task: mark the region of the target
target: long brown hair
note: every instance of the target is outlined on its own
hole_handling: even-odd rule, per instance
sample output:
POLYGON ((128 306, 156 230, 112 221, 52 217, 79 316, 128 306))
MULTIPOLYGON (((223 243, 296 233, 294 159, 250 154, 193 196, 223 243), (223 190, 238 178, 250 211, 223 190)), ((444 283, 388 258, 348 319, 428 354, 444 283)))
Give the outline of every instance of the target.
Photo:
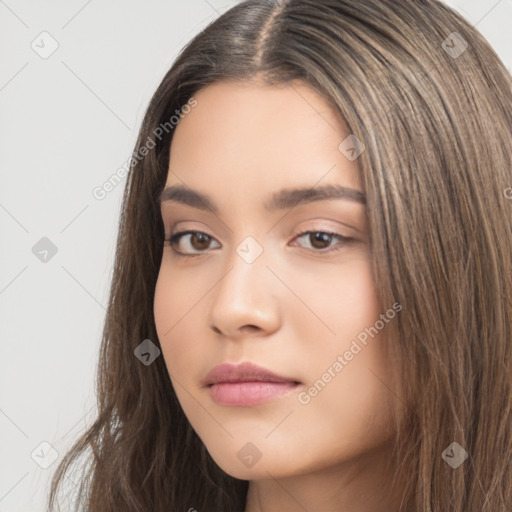
POLYGON ((90 512, 243 511, 249 482, 228 476, 214 463, 180 408, 162 356, 146 367, 134 355, 134 349, 146 338, 159 346, 153 315, 153 298, 161 259, 164 235, 158 199, 167 177, 170 145, 174 129, 168 121, 202 88, 222 79, 247 80, 260 78, 271 84, 304 82, 323 95, 365 147, 358 160, 366 194, 373 270, 381 304, 401 303, 402 311, 390 325, 391 357, 401 398, 396 400, 396 445, 389 485, 403 489, 403 509, 409 512, 512 511, 512 79, 502 62, 480 33, 452 9, 437 0, 292 0, 288 1, 250 0, 235 6, 207 27, 184 48, 161 83, 149 104, 135 148, 136 155, 151 139, 155 146, 134 165, 128 176, 121 211, 114 271, 97 372, 98 418, 65 456, 53 477, 48 507, 53 511, 59 489, 72 465, 86 456, 80 493, 74 503, 90 512), (468 457, 456 469, 447 462, 446 449, 452 458, 454 448, 468 457))

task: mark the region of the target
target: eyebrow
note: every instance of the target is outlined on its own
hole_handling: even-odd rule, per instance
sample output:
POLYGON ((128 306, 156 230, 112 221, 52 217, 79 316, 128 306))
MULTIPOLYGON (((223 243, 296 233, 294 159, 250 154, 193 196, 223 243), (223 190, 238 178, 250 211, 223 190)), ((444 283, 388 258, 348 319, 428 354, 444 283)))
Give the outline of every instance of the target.
MULTIPOLYGON (((347 200, 366 205, 366 199, 365 194, 357 190, 337 185, 325 185, 320 187, 308 188, 304 188, 284 189, 274 193, 264 204, 265 209, 270 212, 290 208, 301 204, 305 204, 325 200, 347 200)), ((174 185, 164 189, 158 197, 158 201, 160 205, 166 202, 175 202, 187 205, 202 210, 209 210, 214 213, 218 213, 218 209, 210 197, 202 193, 181 185, 174 185)))

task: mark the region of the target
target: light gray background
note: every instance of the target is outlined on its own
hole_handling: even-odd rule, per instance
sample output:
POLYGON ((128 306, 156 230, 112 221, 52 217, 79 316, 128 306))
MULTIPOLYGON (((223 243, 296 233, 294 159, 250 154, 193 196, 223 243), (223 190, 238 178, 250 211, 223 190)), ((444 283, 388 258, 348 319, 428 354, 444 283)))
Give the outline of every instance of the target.
MULTIPOLYGON (((221 0, 116 0, 0 1, 0 116, 0 234, 0 512, 44 511, 49 479, 58 462, 53 462, 46 470, 40 466, 51 463, 53 451, 41 443, 47 441, 61 457, 95 416, 94 380, 98 350, 111 276, 120 203, 125 180, 101 201, 92 196, 93 189, 103 184, 130 156, 142 117, 150 97, 179 51, 197 32, 237 2, 221 0), (42 237, 50 238, 58 252, 44 263, 31 250, 42 237), (52 55, 44 57, 54 43, 59 45, 52 55)), ((512 71, 512 0, 454 0, 448 2, 480 30, 498 52, 508 69, 512 71)))

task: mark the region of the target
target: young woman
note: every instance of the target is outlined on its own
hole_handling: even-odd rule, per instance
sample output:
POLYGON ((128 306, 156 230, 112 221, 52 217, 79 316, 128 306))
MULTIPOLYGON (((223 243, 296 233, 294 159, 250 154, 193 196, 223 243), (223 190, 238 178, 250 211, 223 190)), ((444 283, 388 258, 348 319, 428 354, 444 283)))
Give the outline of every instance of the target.
POLYGON ((291 0, 287 2, 248 0, 231 9, 192 40, 163 79, 150 104, 139 135, 123 201, 114 274, 98 372, 98 418, 60 464, 52 484, 49 505, 54 510, 59 489, 70 466, 87 456, 77 508, 90 512, 191 511, 495 512, 512 510, 512 78, 484 38, 458 14, 437 0, 291 0))

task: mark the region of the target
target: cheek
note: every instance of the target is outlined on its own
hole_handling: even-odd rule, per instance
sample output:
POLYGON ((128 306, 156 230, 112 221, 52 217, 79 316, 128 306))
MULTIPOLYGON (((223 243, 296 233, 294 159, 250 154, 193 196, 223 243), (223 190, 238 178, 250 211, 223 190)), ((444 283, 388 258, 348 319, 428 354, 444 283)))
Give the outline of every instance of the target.
POLYGON ((293 322, 301 322, 310 334, 316 331, 322 333, 322 345, 327 350, 340 347, 344 340, 350 339, 366 328, 374 324, 381 311, 368 255, 365 250, 331 264, 300 268, 294 273, 301 278, 295 280, 291 274, 287 280, 294 283, 294 292, 303 302, 296 301, 296 309, 303 309, 303 315, 295 315, 293 322), (304 303, 310 309, 310 313, 304 309, 304 303))
POLYGON ((197 345, 198 341, 190 331, 190 325, 186 322, 193 313, 193 308, 198 306, 201 296, 199 292, 195 293, 189 281, 179 280, 179 274, 172 276, 165 264, 161 267, 156 285, 154 301, 154 316, 157 333, 162 349, 163 355, 171 376, 175 375, 179 379, 185 368, 190 368, 188 359, 199 350, 197 345), (184 336, 187 326, 189 334, 185 340, 184 336))
POLYGON ((312 314, 302 320, 301 331, 310 334, 303 337, 301 349, 307 356, 308 364, 307 395, 302 395, 300 414, 302 424, 316 432, 316 439, 302 440, 315 446, 317 450, 328 445, 335 446, 342 452, 348 450, 344 440, 350 440, 356 450, 382 442, 390 435, 391 407, 394 398, 390 388, 390 366, 386 359, 386 331, 379 319, 391 305, 384 307, 380 305, 371 268, 367 257, 353 260, 328 273, 317 273, 314 280, 309 278, 300 280, 300 293, 304 294, 309 290, 308 300, 310 304, 314 304, 319 318, 329 329, 324 328, 312 314), (347 437, 340 436, 342 431, 347 437), (324 418, 320 423, 317 418, 324 418))

